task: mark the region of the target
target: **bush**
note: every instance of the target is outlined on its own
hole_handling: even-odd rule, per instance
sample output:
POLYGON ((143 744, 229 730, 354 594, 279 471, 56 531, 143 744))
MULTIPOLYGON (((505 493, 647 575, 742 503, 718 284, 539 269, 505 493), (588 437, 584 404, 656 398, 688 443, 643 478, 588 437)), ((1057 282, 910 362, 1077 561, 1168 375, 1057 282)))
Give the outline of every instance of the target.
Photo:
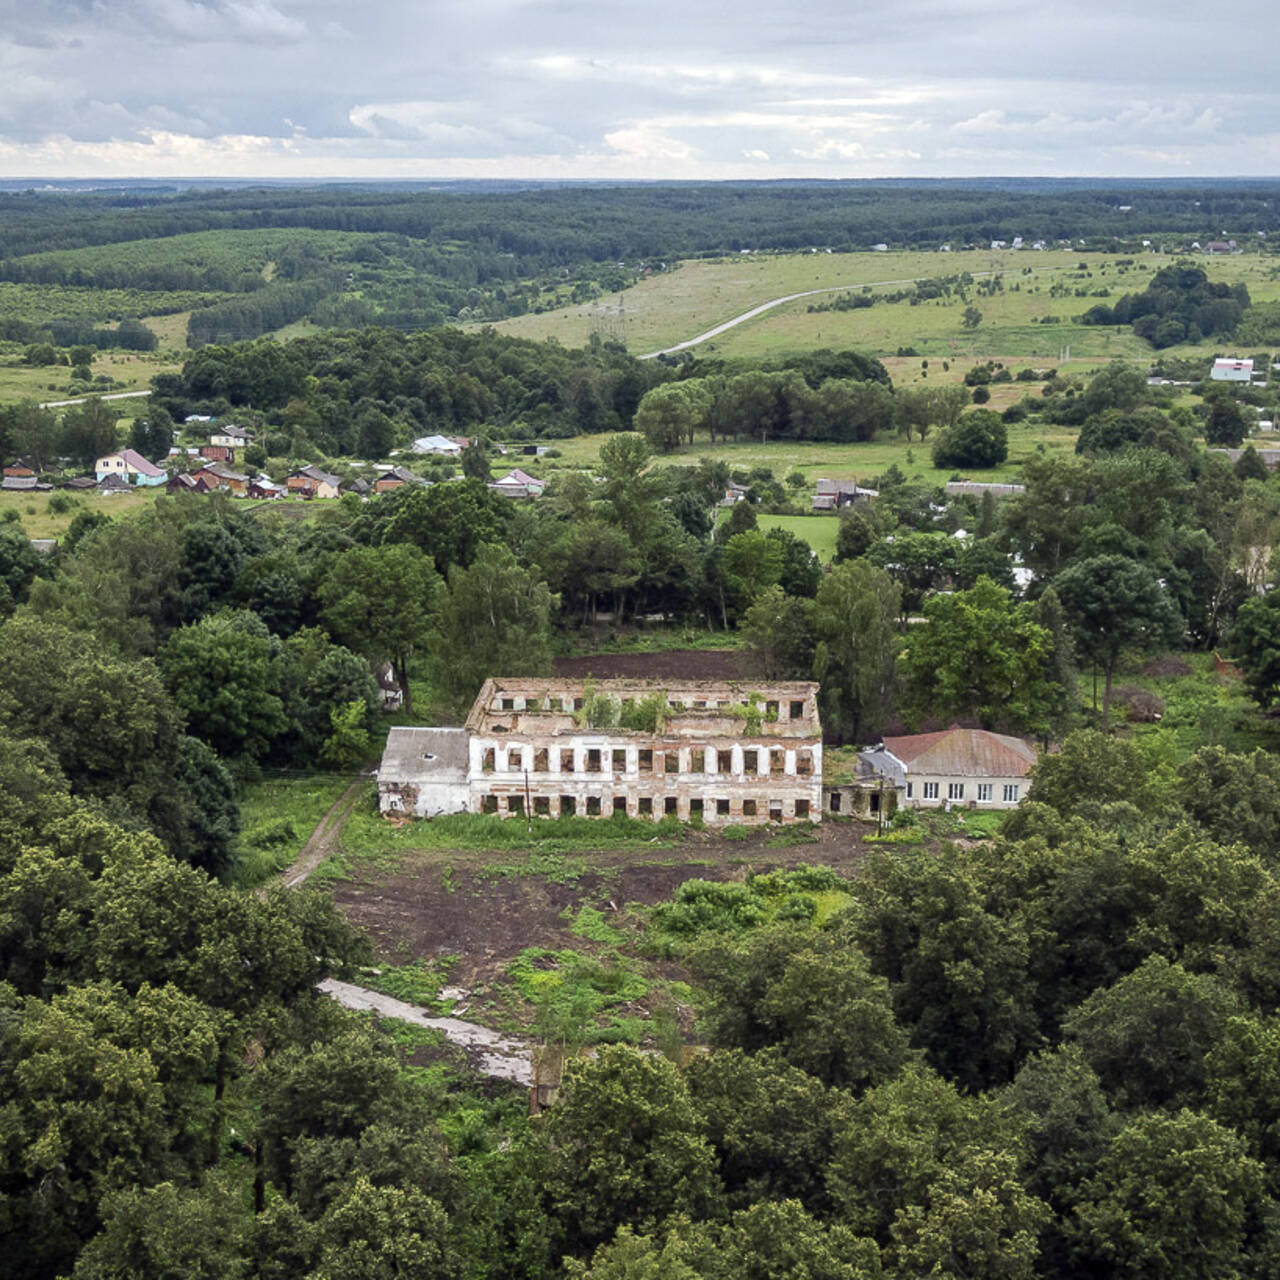
POLYGON ((1008 457, 1007 429, 999 414, 987 409, 976 409, 963 414, 954 426, 941 432, 934 443, 932 455, 935 467, 985 468, 997 466, 1008 457))

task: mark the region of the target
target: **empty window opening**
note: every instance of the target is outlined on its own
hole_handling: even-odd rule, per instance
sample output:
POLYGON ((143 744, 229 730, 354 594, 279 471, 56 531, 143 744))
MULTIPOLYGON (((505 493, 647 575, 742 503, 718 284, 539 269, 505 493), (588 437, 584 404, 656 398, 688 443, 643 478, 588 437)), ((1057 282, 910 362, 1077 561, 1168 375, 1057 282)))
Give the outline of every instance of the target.
MULTIPOLYGON (((830 811, 838 814, 841 810, 841 803, 842 797, 840 792, 832 792, 830 799, 830 811)), ((878 797, 872 796, 873 801, 878 797)), ((876 811, 873 806, 873 812, 876 811)))
POLYGON ((588 749, 586 753, 586 758, 585 771, 591 773, 597 773, 601 771, 601 749, 588 749))
POLYGON ((757 816, 757 801, 754 799, 744 799, 742 803, 742 812, 744 817, 753 817, 757 816))
POLYGON ((546 796, 536 796, 534 799, 534 814, 540 816, 550 816, 550 797, 546 796))
POLYGON ((587 797, 586 804, 586 814, 589 816, 598 816, 601 811, 601 804, 600 797, 587 797))
POLYGON ((776 721, 778 719, 780 706, 779 702, 775 700, 770 700, 765 702, 765 717, 776 721))
POLYGON ((676 815, 678 811, 677 798, 673 796, 664 797, 664 813, 668 815, 676 815))
POLYGON ((549 772, 549 753, 547 748, 538 748, 534 754, 534 772, 541 773, 549 772))
POLYGON ((785 751, 781 749, 774 749, 770 751, 770 774, 774 776, 785 773, 785 751))
POLYGON ((807 818, 810 813, 810 803, 808 799, 797 799, 795 802, 795 816, 798 818, 807 818))
POLYGON ((671 752, 664 754, 664 773, 670 775, 679 773, 679 764, 678 753, 671 752))
POLYGON ((913 783, 909 781, 906 784, 905 794, 907 799, 913 799, 913 783))
POLYGON ((716 758, 717 772, 724 774, 728 774, 732 772, 732 750, 721 749, 716 752, 716 758))
POLYGON ((792 720, 801 719, 804 715, 804 701, 790 701, 789 715, 792 720))
POLYGON ((652 797, 640 797, 638 801, 638 813, 642 816, 651 816, 654 808, 652 797))
POLYGON ((872 792, 869 797, 869 812, 875 815, 881 811, 881 795, 877 792, 872 792))
POLYGON ((612 768, 614 772, 625 772, 627 765, 625 748, 614 748, 612 751, 612 768))
POLYGON ((482 760, 482 771, 487 772, 491 772, 495 770, 496 753, 494 748, 486 748, 483 753, 482 760))
POLYGON ((759 771, 759 753, 757 749, 753 748, 749 748, 744 751, 744 768, 747 773, 756 775, 759 771))
POLYGON ((730 802, 728 798, 718 798, 716 801, 716 811, 718 816, 728 816, 730 812, 730 802))
POLYGON ((508 813, 512 815, 524 815, 524 797, 518 794, 507 797, 507 803, 508 813))
POLYGON ((701 748, 695 748, 691 754, 691 771, 697 773, 702 773, 706 771, 706 751, 701 748))
POLYGON ((781 822, 783 814, 783 805, 781 800, 771 800, 769 803, 769 819, 773 822, 781 822))
POLYGON ((701 819, 703 815, 703 800, 699 798, 690 799, 689 811, 691 820, 701 819))
POLYGON ((627 802, 625 796, 614 796, 612 806, 614 815, 621 815, 625 816, 627 812, 627 802))
POLYGON ((482 812, 488 814, 496 814, 498 811, 498 801, 496 795, 487 795, 483 797, 482 808, 482 812))
POLYGON ((584 699, 581 697, 575 697, 573 701, 573 708, 575 711, 583 709, 584 704, 584 699))
POLYGON ((797 752, 796 769, 797 776, 812 776, 813 770, 813 756, 811 751, 807 749, 803 749, 797 752))
POLYGON ((560 814, 563 816, 570 816, 576 814, 576 802, 574 797, 570 795, 562 795, 560 798, 560 814))
POLYGON ((503 697, 500 703, 501 709, 505 711, 510 711, 515 709, 515 699, 511 697, 503 697))
POLYGON ((565 749, 560 752, 560 768, 563 773, 571 773, 575 772, 575 765, 574 752, 570 749, 565 749))
POLYGON ((557 712, 562 710, 562 700, 558 697, 548 697, 548 710, 557 712))
POLYGON ((653 773, 654 769, 654 754, 652 749, 640 749, 638 753, 638 769, 640 773, 653 773))

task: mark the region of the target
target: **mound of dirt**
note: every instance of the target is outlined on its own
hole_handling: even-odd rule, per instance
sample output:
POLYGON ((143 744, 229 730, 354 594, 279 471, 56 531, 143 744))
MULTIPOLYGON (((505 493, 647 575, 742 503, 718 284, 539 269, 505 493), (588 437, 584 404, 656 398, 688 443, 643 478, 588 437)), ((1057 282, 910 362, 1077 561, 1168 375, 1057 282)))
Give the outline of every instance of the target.
POLYGON ((655 652, 595 654, 555 658, 554 663, 556 675, 565 678, 604 678, 703 680, 733 680, 747 678, 755 674, 745 653, 735 650, 701 650, 676 649, 655 652))
POLYGON ((1142 675, 1149 678, 1182 677, 1193 674, 1193 667, 1183 658, 1176 655, 1168 655, 1151 660, 1141 670, 1142 675))

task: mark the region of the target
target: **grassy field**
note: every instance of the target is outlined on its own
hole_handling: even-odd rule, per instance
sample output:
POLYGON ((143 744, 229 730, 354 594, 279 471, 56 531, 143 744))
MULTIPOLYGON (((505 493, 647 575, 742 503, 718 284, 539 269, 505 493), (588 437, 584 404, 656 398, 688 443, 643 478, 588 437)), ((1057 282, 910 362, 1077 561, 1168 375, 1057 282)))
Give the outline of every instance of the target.
MULTIPOLYGON (((6 344, 7 349, 0 351, 0 404, 33 400, 40 401, 65 399, 85 394, 84 383, 71 381, 71 370, 65 366, 30 367, 22 362, 22 348, 14 344, 6 344)), ((164 351, 145 353, 118 351, 101 351, 94 358, 91 368, 94 377, 105 376, 111 378, 113 386, 94 389, 104 393, 147 389, 157 373, 176 371, 180 366, 172 354, 164 351)), ((117 407, 123 415, 128 404, 117 407)))
POLYGON ((312 776, 272 778, 247 786, 240 800, 241 830, 233 881, 241 887, 254 887, 264 882, 294 861, 320 821, 349 785, 351 779, 346 775, 317 774, 312 776))
MULTIPOLYGON (((820 478, 869 480, 896 464, 906 475, 945 483, 955 473, 953 468, 937 469, 931 461, 931 438, 923 444, 895 439, 863 443, 828 443, 781 441, 700 442, 657 457, 657 465, 689 465, 704 457, 723 460, 736 471, 768 466, 778 478, 798 470, 810 485, 820 478)), ((1000 481, 1015 480, 1022 463, 1038 450, 1071 451, 1077 434, 1072 428, 1026 423, 1009 426, 1009 459, 997 468, 971 473, 974 479, 1000 481)), ((562 456, 554 461, 539 460, 538 474, 549 478, 557 468, 593 467, 598 460, 600 446, 606 436, 591 435, 555 442, 562 456)), ((1027 389, 1021 386, 1015 394, 1020 395, 1027 389)), ((992 406, 999 405, 993 394, 992 406)))
POLYGON ((773 528, 782 528, 808 543, 823 564, 830 563, 835 554, 839 520, 833 515, 785 516, 773 515, 763 515, 758 518, 759 527, 766 531, 773 528))
MULTIPOLYGON (((984 252, 750 256, 690 262, 598 302, 512 319, 496 326, 500 331, 530 338, 554 337, 569 346, 584 344, 593 331, 624 332, 629 351, 644 353, 684 341, 767 300, 803 290, 845 286, 861 288, 873 282, 1002 271, 1003 291, 971 298, 984 317, 973 331, 961 326, 964 303, 954 298, 912 305, 904 301, 844 312, 811 310, 822 298, 801 299, 770 311, 697 348, 700 354, 739 358, 778 356, 823 347, 861 349, 883 357, 909 346, 925 357, 950 358, 963 362, 991 358, 1056 366, 1069 348, 1072 363, 1094 363, 1116 358, 1149 359, 1152 349, 1125 329, 1081 327, 1071 319, 1104 300, 1144 289, 1152 274, 1172 260, 1154 254, 1129 260, 1061 251, 984 252)), ((1256 302, 1280 299, 1279 270, 1272 259, 1244 255, 1201 260, 1213 280, 1246 281, 1256 302)), ((900 285, 871 286, 874 293, 894 292, 900 285)), ((1207 347, 1187 347, 1186 352, 1205 354, 1207 347)))

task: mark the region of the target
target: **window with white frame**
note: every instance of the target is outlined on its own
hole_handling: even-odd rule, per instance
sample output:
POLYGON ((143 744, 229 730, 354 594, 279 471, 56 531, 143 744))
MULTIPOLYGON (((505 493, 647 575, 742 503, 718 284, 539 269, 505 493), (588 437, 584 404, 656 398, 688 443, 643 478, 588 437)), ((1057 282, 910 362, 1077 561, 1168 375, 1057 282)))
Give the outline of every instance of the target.
POLYGON ((1019 796, 1019 784, 1004 784, 1003 789, 1003 801, 1006 803, 1017 803, 1019 796))
POLYGON ((965 793, 965 784, 952 782, 948 784, 948 801, 963 801, 965 793))
POLYGON ((923 798, 926 800, 934 800, 938 799, 939 793, 939 784, 935 782, 925 782, 923 785, 923 798))
POLYGON ((993 784, 985 783, 987 784, 980 783, 978 786, 978 793, 977 798, 979 802, 988 802, 992 800, 993 796, 993 784))

